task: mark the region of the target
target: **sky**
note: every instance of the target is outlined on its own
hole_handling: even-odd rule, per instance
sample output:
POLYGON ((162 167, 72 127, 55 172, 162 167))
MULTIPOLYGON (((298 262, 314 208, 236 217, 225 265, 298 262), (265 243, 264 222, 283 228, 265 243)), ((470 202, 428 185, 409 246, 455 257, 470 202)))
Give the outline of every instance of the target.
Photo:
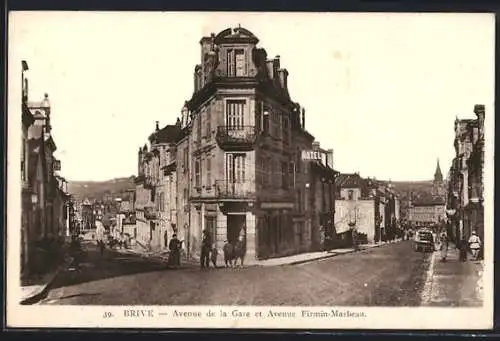
MULTIPOLYGON (((184 102, 192 96, 194 67, 201 59, 200 38, 239 25, 254 33, 271 58, 280 54, 282 66, 289 71, 289 91, 292 98, 306 108, 306 128, 325 149, 334 148, 334 168, 342 172, 358 172, 362 175, 395 181, 432 179, 438 158, 445 177, 453 156, 454 118, 473 118, 473 104, 485 104, 487 124, 494 111, 494 16, 486 14, 455 14, 279 13, 43 12, 11 12, 9 19, 9 103, 19 103, 20 95, 21 60, 28 61, 29 100, 40 100, 48 93, 52 109, 53 136, 58 148, 56 155, 62 162, 61 174, 68 180, 104 180, 137 174, 137 152, 159 121, 161 126, 174 123, 184 102)), ((21 122, 18 110, 9 110, 9 118, 21 122)))

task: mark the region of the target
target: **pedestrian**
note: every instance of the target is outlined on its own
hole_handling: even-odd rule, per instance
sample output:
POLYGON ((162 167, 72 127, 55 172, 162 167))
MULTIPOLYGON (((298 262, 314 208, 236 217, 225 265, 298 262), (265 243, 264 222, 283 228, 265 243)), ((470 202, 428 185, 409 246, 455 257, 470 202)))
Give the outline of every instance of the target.
POLYGON ((448 247, 448 238, 446 234, 447 233, 442 232, 440 238, 439 243, 440 241, 441 260, 443 262, 445 262, 447 257, 448 247))
POLYGON ((353 248, 355 252, 359 251, 358 235, 357 230, 354 226, 352 229, 352 240, 353 248))
POLYGON ((211 260, 214 267, 215 268, 217 268, 217 264, 218 250, 215 244, 213 244, 211 252, 211 260))
POLYGON ((207 268, 209 267, 210 259, 210 253, 212 246, 212 242, 210 234, 207 230, 203 230, 202 234, 201 251, 200 262, 200 266, 203 270, 203 268, 207 268))
POLYGON ((97 218, 95 223, 96 229, 96 238, 100 253, 101 256, 103 256, 105 247, 105 241, 104 243, 105 234, 105 230, 103 225, 100 219, 98 218, 97 218))
POLYGON ((481 241, 475 230, 474 230, 468 241, 469 247, 472 253, 473 259, 477 261, 478 259, 479 252, 481 247, 481 241))
POLYGON ((180 254, 181 244, 182 242, 178 240, 177 235, 178 234, 173 234, 171 241, 170 239, 169 247, 169 251, 170 251, 168 260, 168 264, 176 268, 180 266, 180 254))
POLYGON ((168 248, 168 232, 169 231, 165 230, 163 238, 164 238, 164 247, 167 248, 168 248))
POLYGON ((467 258, 467 242, 463 236, 459 239, 458 243, 459 255, 459 260, 462 262, 466 262, 467 258))
POLYGON ((83 251, 82 248, 80 241, 77 235, 72 235, 69 249, 70 251, 70 255, 73 259, 72 263, 73 263, 75 270, 79 271, 83 251))

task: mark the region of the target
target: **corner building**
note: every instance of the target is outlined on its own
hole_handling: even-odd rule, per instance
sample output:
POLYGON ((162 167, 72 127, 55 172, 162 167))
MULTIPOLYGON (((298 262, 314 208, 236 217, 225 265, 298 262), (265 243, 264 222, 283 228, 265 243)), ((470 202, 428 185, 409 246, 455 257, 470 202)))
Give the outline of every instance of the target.
POLYGON ((190 100, 186 102, 182 120, 183 125, 189 121, 189 136, 182 140, 178 158, 185 166, 179 173, 189 172, 189 185, 178 189, 178 198, 188 205, 179 211, 189 213, 189 217, 178 217, 189 225, 187 250, 195 257, 200 253, 201 234, 204 229, 210 230, 218 249, 221 250, 225 241, 234 242, 241 236, 246 239, 246 262, 250 264, 254 260, 293 254, 310 250, 313 246, 316 226, 312 226, 311 219, 313 208, 308 205, 312 199, 306 189, 312 164, 301 161, 301 150, 311 150, 314 137, 305 130, 305 111, 299 104, 292 101, 288 92, 288 72, 280 66, 280 56, 268 59, 265 49, 257 48, 258 38, 248 30, 240 27, 201 38, 201 64, 194 66, 194 92, 190 100))

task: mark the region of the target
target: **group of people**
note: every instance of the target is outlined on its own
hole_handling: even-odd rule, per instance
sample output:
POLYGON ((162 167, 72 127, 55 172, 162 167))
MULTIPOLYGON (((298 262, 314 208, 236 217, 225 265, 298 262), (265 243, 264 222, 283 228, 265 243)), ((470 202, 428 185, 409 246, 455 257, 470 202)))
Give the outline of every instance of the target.
MULTIPOLYGON (((466 263, 468 250, 470 250, 472 254, 472 260, 476 261, 479 259, 479 255, 482 244, 481 240, 476 231, 474 230, 467 241, 463 236, 456 244, 456 246, 459 251, 459 260, 466 263)), ((448 251, 449 245, 449 240, 448 236, 445 232, 441 232, 438 241, 438 248, 440 252, 441 257, 441 261, 445 262, 447 258, 448 251)))
MULTIPOLYGON (((213 267, 217 269, 218 250, 209 231, 205 230, 202 233, 200 260, 200 269, 206 269, 210 268, 210 263, 212 263, 213 267)), ((225 266, 235 266, 239 259, 243 265, 245 250, 244 238, 240 237, 237 242, 233 244, 226 240, 223 247, 225 266)), ((168 244, 169 253, 168 264, 171 266, 176 268, 180 266, 180 257, 183 241, 181 241, 177 238, 177 234, 174 234, 168 244)))

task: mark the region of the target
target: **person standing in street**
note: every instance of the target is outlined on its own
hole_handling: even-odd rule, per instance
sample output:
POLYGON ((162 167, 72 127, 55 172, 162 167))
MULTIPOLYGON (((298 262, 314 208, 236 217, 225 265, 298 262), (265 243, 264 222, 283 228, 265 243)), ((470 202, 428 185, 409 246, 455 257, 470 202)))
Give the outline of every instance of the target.
POLYGON ((475 230, 474 230, 468 241, 469 247, 470 248, 472 253, 473 259, 477 261, 478 259, 479 252, 481 247, 481 241, 475 230))
POLYGON ((215 268, 217 268, 217 264, 218 250, 215 243, 214 243, 212 247, 211 254, 211 260, 214 267, 215 268))
POLYGON ((353 248, 355 252, 359 251, 358 234, 357 230, 354 226, 352 229, 352 240, 353 248))
POLYGON ((446 234, 447 233, 442 232, 440 236, 439 242, 440 242, 439 246, 441 254, 441 261, 444 262, 446 261, 448 249, 448 238, 446 234))
POLYGON ((105 230, 104 226, 99 218, 97 218, 95 223, 96 227, 96 238, 100 253, 101 256, 103 256, 105 247, 105 240, 104 242, 105 236, 105 230))
POLYGON ((210 258, 210 253, 212 245, 212 242, 210 234, 207 230, 203 230, 202 235, 200 263, 200 267, 203 269, 205 268, 209 268, 210 258))
POLYGON ((169 247, 170 255, 169 254, 168 264, 176 268, 180 266, 180 255, 181 243, 178 239, 176 234, 173 234, 171 241, 170 239, 169 247))
POLYGON ((459 260, 462 262, 466 262, 467 258, 467 242, 463 236, 459 239, 457 246, 459 250, 459 260))

